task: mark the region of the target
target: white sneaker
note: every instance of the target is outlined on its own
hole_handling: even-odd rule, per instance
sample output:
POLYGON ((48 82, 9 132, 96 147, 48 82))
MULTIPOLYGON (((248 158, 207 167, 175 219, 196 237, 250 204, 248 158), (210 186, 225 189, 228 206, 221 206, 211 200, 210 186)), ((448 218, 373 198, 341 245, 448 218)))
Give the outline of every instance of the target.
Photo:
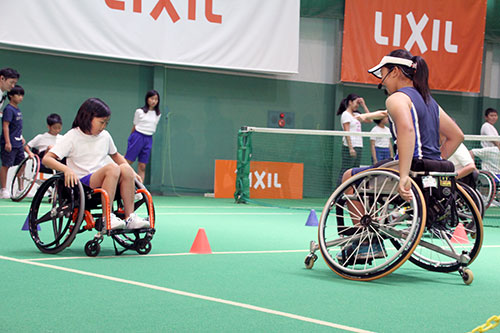
POLYGON ((0 197, 2 199, 10 199, 10 195, 9 191, 5 188, 1 190, 0 197))
MULTIPOLYGON (((115 214, 111 213, 110 216, 110 220, 111 230, 122 229, 124 229, 126 225, 124 221, 116 216, 115 214)), ((106 228, 106 221, 104 218, 103 222, 104 220, 104 228, 106 228)))
POLYGON ((129 229, 135 229, 148 228, 151 226, 150 225, 149 221, 138 216, 134 213, 132 213, 126 221, 126 228, 129 229))

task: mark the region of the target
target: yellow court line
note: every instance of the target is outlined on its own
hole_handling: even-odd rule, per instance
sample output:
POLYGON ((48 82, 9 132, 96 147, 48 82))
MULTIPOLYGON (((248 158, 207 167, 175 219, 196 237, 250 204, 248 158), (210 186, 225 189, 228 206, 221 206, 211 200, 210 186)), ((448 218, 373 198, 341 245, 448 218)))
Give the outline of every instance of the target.
POLYGON ((183 291, 135 281, 94 273, 42 263, 2 256, 0 256, 0 259, 25 264, 62 271, 116 282, 165 292, 182 296, 194 298, 251 310, 283 317, 333 328, 341 329, 347 331, 359 333, 370 333, 370 331, 316 319, 289 313, 238 302, 183 291))

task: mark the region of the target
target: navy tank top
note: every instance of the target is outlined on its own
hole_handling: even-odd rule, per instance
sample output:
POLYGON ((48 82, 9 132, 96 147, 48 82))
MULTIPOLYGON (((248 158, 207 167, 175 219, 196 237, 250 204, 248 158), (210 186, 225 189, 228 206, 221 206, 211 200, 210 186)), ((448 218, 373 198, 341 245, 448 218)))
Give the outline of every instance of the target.
MULTIPOLYGON (((427 105, 420 93, 413 87, 405 87, 398 90, 410 97, 412 103, 410 112, 412 117, 413 125, 415 132, 415 146, 413 154, 414 158, 422 159, 441 160, 441 155, 439 143, 439 107, 436 101, 431 96, 427 105)), ((397 142, 397 130, 389 114, 389 118, 391 133, 395 142, 397 142)), ((398 159, 398 154, 396 154, 396 159, 398 159)))

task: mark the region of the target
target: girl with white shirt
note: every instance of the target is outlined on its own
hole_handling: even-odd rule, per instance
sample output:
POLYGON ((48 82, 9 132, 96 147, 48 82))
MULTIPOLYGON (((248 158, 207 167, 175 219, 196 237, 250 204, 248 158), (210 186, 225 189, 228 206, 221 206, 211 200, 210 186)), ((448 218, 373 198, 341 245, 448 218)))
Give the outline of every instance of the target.
MULTIPOLYGON (((124 207, 125 222, 112 213, 110 219, 111 229, 135 229, 146 228, 150 226, 149 222, 134 213, 134 199, 136 174, 132 168, 118 151, 110 134, 105 129, 109 121, 111 114, 109 107, 101 100, 97 98, 89 98, 80 107, 72 125, 72 129, 67 132, 43 158, 43 164, 50 168, 64 173, 65 185, 69 187, 75 186, 79 180, 83 184, 93 189, 102 188, 108 193, 110 202, 113 203, 117 187, 119 188, 124 207), (66 165, 58 161, 66 157, 66 165), (108 163, 108 155, 114 162, 108 163)), ((104 214, 105 200, 102 200, 104 214)))
POLYGON ((138 159, 138 173, 141 178, 145 179, 146 164, 149 162, 152 145, 152 136, 155 132, 162 113, 159 111, 160 98, 159 93, 155 90, 151 90, 146 93, 145 100, 145 104, 142 108, 136 109, 134 117, 132 131, 128 139, 127 153, 126 153, 125 158, 129 164, 131 164, 138 159))
MULTIPOLYGON (((336 114, 341 116, 341 123, 344 131, 357 132, 361 132, 361 122, 355 118, 361 105, 366 113, 370 112, 365 103, 364 99, 355 94, 350 93, 346 98, 344 98, 341 102, 336 114)), ((342 157, 342 161, 339 179, 337 185, 341 184, 343 172, 351 168, 360 166, 360 161, 363 145, 362 136, 343 136, 342 157)))

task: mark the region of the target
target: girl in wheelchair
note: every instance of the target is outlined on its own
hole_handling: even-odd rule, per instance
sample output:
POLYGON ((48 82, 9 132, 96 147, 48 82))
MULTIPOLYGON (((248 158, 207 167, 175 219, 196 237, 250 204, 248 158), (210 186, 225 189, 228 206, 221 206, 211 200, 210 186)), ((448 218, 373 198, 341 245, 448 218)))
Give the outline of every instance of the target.
MULTIPOLYGON (((111 114, 110 108, 101 100, 97 98, 89 98, 81 105, 73 122, 72 129, 67 132, 43 158, 43 164, 50 168, 64 173, 64 182, 67 187, 74 187, 79 182, 93 189, 98 188, 104 189, 109 194, 109 202, 113 202, 118 187, 123 203, 125 221, 111 213, 110 221, 111 229, 137 229, 150 227, 149 221, 138 216, 134 212, 135 177, 141 180, 117 149, 110 134, 105 129, 109 121, 111 114), (58 161, 66 157, 66 165, 58 161), (113 160, 109 161, 108 156, 113 160)), ((103 197, 102 206, 104 212, 105 202, 103 197)))

